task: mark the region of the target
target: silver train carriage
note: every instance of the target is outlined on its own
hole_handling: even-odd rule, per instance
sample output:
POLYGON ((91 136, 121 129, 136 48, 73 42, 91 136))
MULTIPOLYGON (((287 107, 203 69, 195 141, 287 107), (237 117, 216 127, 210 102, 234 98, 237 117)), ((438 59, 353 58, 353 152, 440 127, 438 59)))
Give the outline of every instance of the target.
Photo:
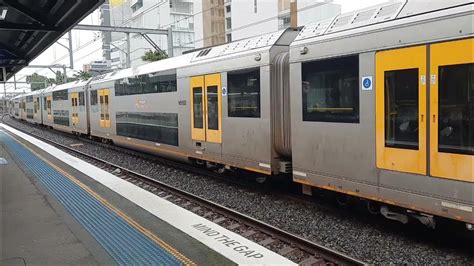
POLYGON ((302 184, 307 194, 314 187, 335 191, 380 202, 382 214, 388 218, 405 222, 411 216, 430 226, 435 226, 434 215, 466 222, 471 229, 474 222, 474 73, 473 1, 453 0, 449 1, 407 1, 393 2, 338 16, 334 19, 307 25, 292 44, 290 50, 291 107, 293 180, 302 184), (387 206, 401 206, 403 210, 387 206))
POLYGON ((235 167, 269 175, 288 170, 289 161, 274 144, 285 140, 275 140, 272 131, 273 120, 283 115, 277 104, 281 99, 272 101, 271 90, 282 89, 278 82, 284 79, 284 65, 288 66, 288 54, 281 59, 281 54, 289 51, 289 45, 297 35, 297 31, 286 30, 198 51, 181 56, 156 62, 135 68, 120 71, 94 78, 89 85, 90 111, 90 135, 110 139, 116 144, 177 159, 199 163, 219 171, 235 167))
MULTIPOLYGON (((126 147, 184 161, 192 161, 220 171, 237 168, 268 175, 291 172, 294 181, 303 185, 303 192, 310 193, 314 187, 367 199, 388 218, 406 222, 410 216, 434 228, 436 215, 464 222, 472 227, 474 198, 474 131, 473 2, 464 0, 440 1, 411 0, 387 3, 305 26, 300 32, 288 30, 205 49, 138 67, 102 75, 87 81, 71 83, 49 88, 40 93, 42 123, 62 131, 89 134, 126 147)), ((26 99, 18 98, 14 116, 26 120, 26 99)))
POLYGON ((41 96, 43 104, 42 113, 43 124, 57 130, 69 133, 80 134, 89 134, 88 123, 88 118, 86 106, 86 88, 89 81, 76 81, 70 83, 49 87, 43 90, 41 96))

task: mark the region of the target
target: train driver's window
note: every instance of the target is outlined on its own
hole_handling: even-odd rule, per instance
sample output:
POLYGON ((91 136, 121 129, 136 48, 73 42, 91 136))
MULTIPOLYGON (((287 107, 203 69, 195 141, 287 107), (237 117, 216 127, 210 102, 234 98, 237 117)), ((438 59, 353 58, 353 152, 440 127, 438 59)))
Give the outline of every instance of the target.
POLYGON ((308 62, 302 63, 302 89, 303 111, 303 121, 339 122, 342 123, 359 123, 359 56, 353 56, 308 62))
POLYGON ((439 66, 439 105, 438 128, 439 152, 474 155, 474 63, 467 64, 444 66, 439 66))
POLYGON ((229 72, 227 76, 228 91, 227 95, 228 101, 228 117, 245 117, 260 118, 260 68, 253 68, 251 69, 241 70, 229 72))

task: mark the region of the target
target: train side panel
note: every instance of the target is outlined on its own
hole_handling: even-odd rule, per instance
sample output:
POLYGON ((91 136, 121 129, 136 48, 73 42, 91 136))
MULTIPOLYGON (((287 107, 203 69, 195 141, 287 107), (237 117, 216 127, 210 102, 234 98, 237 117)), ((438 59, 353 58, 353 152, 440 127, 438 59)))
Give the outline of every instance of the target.
MULTIPOLYGON (((473 18, 472 5, 458 7, 384 23, 316 38, 311 41, 296 41, 291 48, 291 68, 292 114, 293 177, 296 182, 311 186, 337 191, 419 211, 473 223, 474 160, 472 155, 456 155, 456 160, 464 160, 465 164, 457 164, 448 178, 430 172, 430 164, 440 164, 429 159, 429 154, 439 150, 436 144, 430 146, 430 130, 434 102, 430 103, 429 89, 439 82, 427 63, 434 58, 429 53, 435 43, 469 38, 473 36, 472 22, 473 18), (357 81, 351 85, 359 99, 346 106, 340 103, 320 102, 323 98, 339 97, 334 91, 323 95, 312 89, 316 81, 312 78, 333 65, 332 71, 344 70, 344 63, 357 65, 357 81), (406 140, 383 140, 393 132, 384 134, 384 111, 391 107, 383 96, 388 87, 387 80, 396 79, 400 74, 411 78, 414 90, 407 96, 418 100, 414 102, 407 98, 391 114, 409 117, 416 113, 414 120, 405 120, 396 125, 406 140), (351 108, 359 108, 359 117, 350 121, 325 121, 339 118, 351 108), (336 114, 332 118, 328 113, 336 114), (383 64, 382 57, 388 64, 383 64), (331 112, 337 109, 339 113, 331 112)), ((459 48, 470 54, 472 63, 472 50, 459 48)))

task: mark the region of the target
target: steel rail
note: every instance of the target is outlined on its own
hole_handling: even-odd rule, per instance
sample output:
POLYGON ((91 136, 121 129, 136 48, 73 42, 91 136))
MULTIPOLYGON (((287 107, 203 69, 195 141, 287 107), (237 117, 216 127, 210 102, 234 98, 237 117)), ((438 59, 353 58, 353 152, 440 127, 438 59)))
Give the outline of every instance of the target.
POLYGON ((286 248, 274 251, 291 260, 302 265, 319 265, 324 264, 347 265, 365 265, 365 263, 340 252, 310 241, 291 233, 285 231, 241 213, 219 204, 210 201, 137 172, 77 150, 65 145, 32 133, 9 124, 9 125, 22 132, 29 134, 43 141, 68 152, 76 155, 98 167, 154 193, 176 204, 177 201, 187 206, 200 206, 191 209, 206 210, 211 210, 211 212, 207 211, 203 217, 207 218, 215 214, 226 219, 212 219, 211 221, 221 220, 218 222, 221 223, 225 220, 231 220, 240 223, 239 227, 244 226, 252 229, 245 230, 248 232, 262 233, 272 238, 273 242, 265 241, 268 245, 276 241, 284 243, 286 248), (303 261, 296 261, 291 255, 298 251, 302 251, 309 255, 303 261), (182 201, 184 198, 186 202, 182 201))

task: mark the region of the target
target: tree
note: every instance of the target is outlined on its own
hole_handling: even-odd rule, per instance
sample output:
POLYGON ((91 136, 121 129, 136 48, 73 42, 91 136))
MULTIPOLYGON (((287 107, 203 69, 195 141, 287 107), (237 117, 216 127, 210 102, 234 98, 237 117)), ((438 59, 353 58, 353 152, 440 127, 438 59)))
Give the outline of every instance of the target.
POLYGON ((61 71, 56 71, 56 75, 55 79, 51 79, 53 84, 60 85, 66 83, 72 82, 77 80, 77 78, 71 78, 66 76, 66 82, 64 82, 64 73, 61 71))
POLYGON ((168 56, 165 52, 161 51, 157 51, 147 50, 144 55, 141 57, 143 61, 148 62, 153 62, 168 58, 168 56))
POLYGON ((26 77, 26 82, 30 84, 31 86, 31 90, 33 91, 43 89, 50 85, 52 82, 52 80, 45 76, 40 75, 36 73, 34 73, 31 75, 26 77))
POLYGON ((82 71, 82 70, 77 73, 73 75, 74 79, 79 80, 85 81, 92 77, 92 75, 88 72, 82 71))

